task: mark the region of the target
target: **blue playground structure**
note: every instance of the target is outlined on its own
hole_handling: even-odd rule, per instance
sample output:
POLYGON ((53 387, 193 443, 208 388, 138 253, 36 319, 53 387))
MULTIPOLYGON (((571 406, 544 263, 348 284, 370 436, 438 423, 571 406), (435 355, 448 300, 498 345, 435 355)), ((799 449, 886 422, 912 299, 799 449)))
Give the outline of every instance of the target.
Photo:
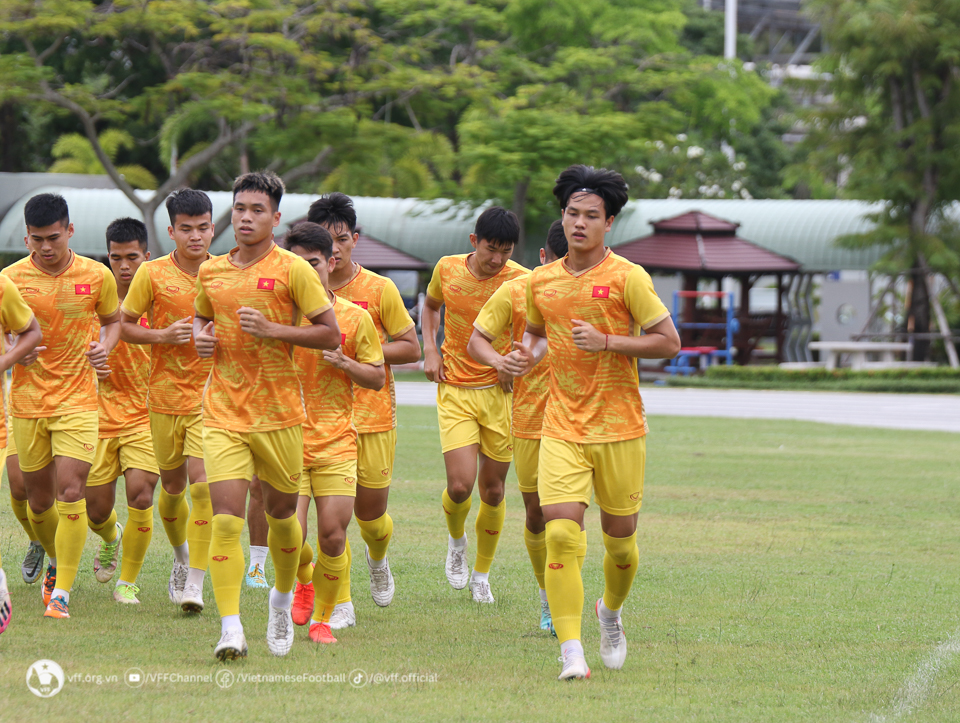
POLYGON ((664 369, 674 375, 679 373, 687 375, 706 369, 710 364, 724 358, 727 365, 733 365, 733 337, 739 330, 739 321, 734 315, 734 300, 732 292, 710 291, 674 291, 673 296, 673 318, 682 342, 683 330, 723 330, 726 344, 724 349, 713 346, 698 346, 682 347, 679 354, 664 369), (727 300, 725 322, 693 322, 681 321, 680 299, 713 297, 727 300))

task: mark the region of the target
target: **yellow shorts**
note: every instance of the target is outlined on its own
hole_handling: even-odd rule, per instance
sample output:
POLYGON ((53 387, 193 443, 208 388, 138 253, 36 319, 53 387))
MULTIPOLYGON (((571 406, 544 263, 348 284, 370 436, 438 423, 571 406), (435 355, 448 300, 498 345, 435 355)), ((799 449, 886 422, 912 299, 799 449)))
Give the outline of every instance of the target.
POLYGON ((46 418, 12 418, 12 430, 16 443, 21 471, 30 472, 39 470, 50 464, 55 456, 64 456, 90 463, 94 462, 99 426, 98 412, 94 410, 46 418))
POLYGON ((203 427, 201 414, 187 415, 175 415, 150 412, 151 434, 158 466, 163 470, 177 469, 186 462, 186 456, 203 459, 203 427))
POLYGON ((359 434, 357 444, 357 483, 369 489, 383 489, 390 486, 392 479, 392 474, 395 458, 397 433, 395 429, 382 432, 359 434))
POLYGON ((111 438, 102 438, 98 440, 95 458, 87 479, 87 486, 98 486, 114 482, 119 475, 130 469, 137 469, 159 475, 159 470, 156 462, 150 430, 144 429, 127 435, 111 438))
POLYGON ((357 469, 357 460, 342 460, 325 465, 312 467, 305 469, 300 483, 300 496, 312 497, 341 496, 356 497, 357 469))
POLYGON ((519 484, 519 488, 522 493, 538 493, 538 481, 539 459, 541 440, 513 437, 513 455, 515 468, 519 484))
POLYGON ((605 513, 621 516, 632 515, 641 508, 645 462, 645 437, 612 443, 580 444, 543 436, 541 443, 538 490, 541 506, 571 502, 580 502, 589 505, 592 489, 598 505, 605 513))
POLYGON ((203 426, 203 452, 207 482, 212 483, 227 480, 244 480, 251 481, 254 474, 280 492, 294 494, 299 492, 303 461, 302 425, 296 425, 288 428, 266 432, 243 433, 203 426))
POLYGON ((510 462, 512 458, 511 411, 511 395, 503 391, 500 385, 479 389, 457 387, 441 382, 438 386, 437 403, 441 445, 443 453, 478 443, 482 454, 496 461, 510 462))
POLYGON ((8 420, 8 431, 6 452, 8 457, 17 456, 17 450, 15 440, 13 436, 12 429, 12 425, 8 420))

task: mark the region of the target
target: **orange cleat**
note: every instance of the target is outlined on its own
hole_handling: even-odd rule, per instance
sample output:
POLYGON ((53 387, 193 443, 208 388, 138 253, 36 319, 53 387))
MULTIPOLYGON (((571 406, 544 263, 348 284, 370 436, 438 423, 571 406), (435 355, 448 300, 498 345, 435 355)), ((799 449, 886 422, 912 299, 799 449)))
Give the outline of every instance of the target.
POLYGON ((294 624, 301 626, 306 625, 309 621, 314 611, 315 591, 312 583, 304 584, 297 581, 294 593, 294 599, 291 612, 294 624))
POLYGON ((68 604, 62 596, 57 596, 50 601, 44 614, 44 618, 70 618, 68 610, 68 604))
POLYGON ((310 624, 309 632, 309 636, 311 640, 317 643, 326 644, 336 643, 337 639, 333 637, 330 627, 328 623, 317 623, 315 622, 310 624))
POLYGON ((49 605, 52 594, 56 586, 56 568, 52 564, 48 564, 44 577, 42 585, 42 597, 44 605, 49 605))

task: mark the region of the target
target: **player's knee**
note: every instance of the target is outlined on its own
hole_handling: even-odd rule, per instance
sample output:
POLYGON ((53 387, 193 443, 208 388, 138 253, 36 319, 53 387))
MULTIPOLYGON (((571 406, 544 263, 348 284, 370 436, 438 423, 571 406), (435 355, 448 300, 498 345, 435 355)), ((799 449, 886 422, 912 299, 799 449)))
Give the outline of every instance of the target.
POLYGON ((142 510, 148 510, 153 504, 153 491, 149 486, 145 486, 129 495, 128 496, 128 506, 135 509, 142 510))
POLYGON ((530 505, 526 510, 526 517, 525 521, 527 529, 535 534, 538 534, 544 530, 544 519, 542 511, 539 505, 530 505))
POLYGON ((557 555, 576 555, 579 550, 580 538, 580 532, 578 524, 570 520, 559 519, 546 522, 545 539, 548 550, 557 555))
POLYGON ((324 534, 319 534, 319 545, 322 552, 329 557, 336 557, 342 554, 345 550, 346 534, 344 530, 331 530, 324 534))
POLYGON ((471 496, 473 488, 473 484, 472 480, 468 482, 464 480, 455 480, 448 481, 447 490, 448 495, 453 502, 459 504, 465 501, 471 496))
POLYGON ((636 555, 638 550, 635 535, 621 538, 609 536, 603 533, 603 540, 605 549, 612 559, 619 562, 625 562, 635 555, 636 555))

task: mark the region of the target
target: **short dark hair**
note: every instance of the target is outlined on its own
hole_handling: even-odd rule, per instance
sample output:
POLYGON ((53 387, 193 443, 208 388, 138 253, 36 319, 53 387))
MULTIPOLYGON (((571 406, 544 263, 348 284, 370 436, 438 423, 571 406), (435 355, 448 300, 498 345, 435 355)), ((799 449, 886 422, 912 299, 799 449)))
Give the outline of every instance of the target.
POLYGON ((553 192, 560 204, 561 210, 566 208, 571 196, 579 192, 585 192, 599 196, 603 200, 606 217, 616 216, 628 200, 627 185, 622 176, 614 171, 578 164, 569 167, 562 172, 557 179, 553 192))
POLYGON ((495 245, 513 246, 518 242, 520 229, 518 217, 511 211, 499 206, 492 206, 484 211, 477 219, 475 227, 475 234, 478 240, 485 240, 495 245))
POLYGON ((141 221, 137 219, 128 217, 113 220, 106 229, 106 236, 107 248, 109 252, 111 243, 127 243, 135 241, 138 242, 142 252, 146 253, 148 248, 148 233, 146 225, 141 221))
POLYGON ((307 217, 308 221, 334 228, 345 225, 353 234, 356 230, 357 220, 356 212, 351 197, 339 192, 334 192, 329 194, 324 194, 310 205, 307 217))
POLYGON ((559 219, 553 222, 549 228, 546 240, 546 246, 556 258, 561 259, 567 255, 568 251, 568 242, 562 225, 562 221, 559 219))
POLYGON ((181 215, 191 218, 210 214, 212 221, 212 203, 208 195, 201 191, 188 188, 184 188, 175 191, 168 196, 165 202, 171 225, 175 225, 177 216, 181 215))
POLYGON ((328 260, 332 257, 333 243, 333 238, 327 229, 316 223, 308 221, 304 221, 294 225, 287 233, 284 242, 286 249, 291 250, 295 247, 300 247, 308 251, 318 251, 328 260))
POLYGON ((234 201, 237 194, 244 191, 252 191, 264 193, 270 197, 273 203, 274 211, 278 210, 285 188, 283 181, 273 171, 259 171, 244 174, 236 178, 233 185, 233 195, 234 201))
POLYGON ((41 228, 54 225, 59 222, 65 227, 69 225, 69 214, 67 202, 60 194, 42 193, 31 197, 24 206, 24 214, 25 224, 30 227, 41 228))

